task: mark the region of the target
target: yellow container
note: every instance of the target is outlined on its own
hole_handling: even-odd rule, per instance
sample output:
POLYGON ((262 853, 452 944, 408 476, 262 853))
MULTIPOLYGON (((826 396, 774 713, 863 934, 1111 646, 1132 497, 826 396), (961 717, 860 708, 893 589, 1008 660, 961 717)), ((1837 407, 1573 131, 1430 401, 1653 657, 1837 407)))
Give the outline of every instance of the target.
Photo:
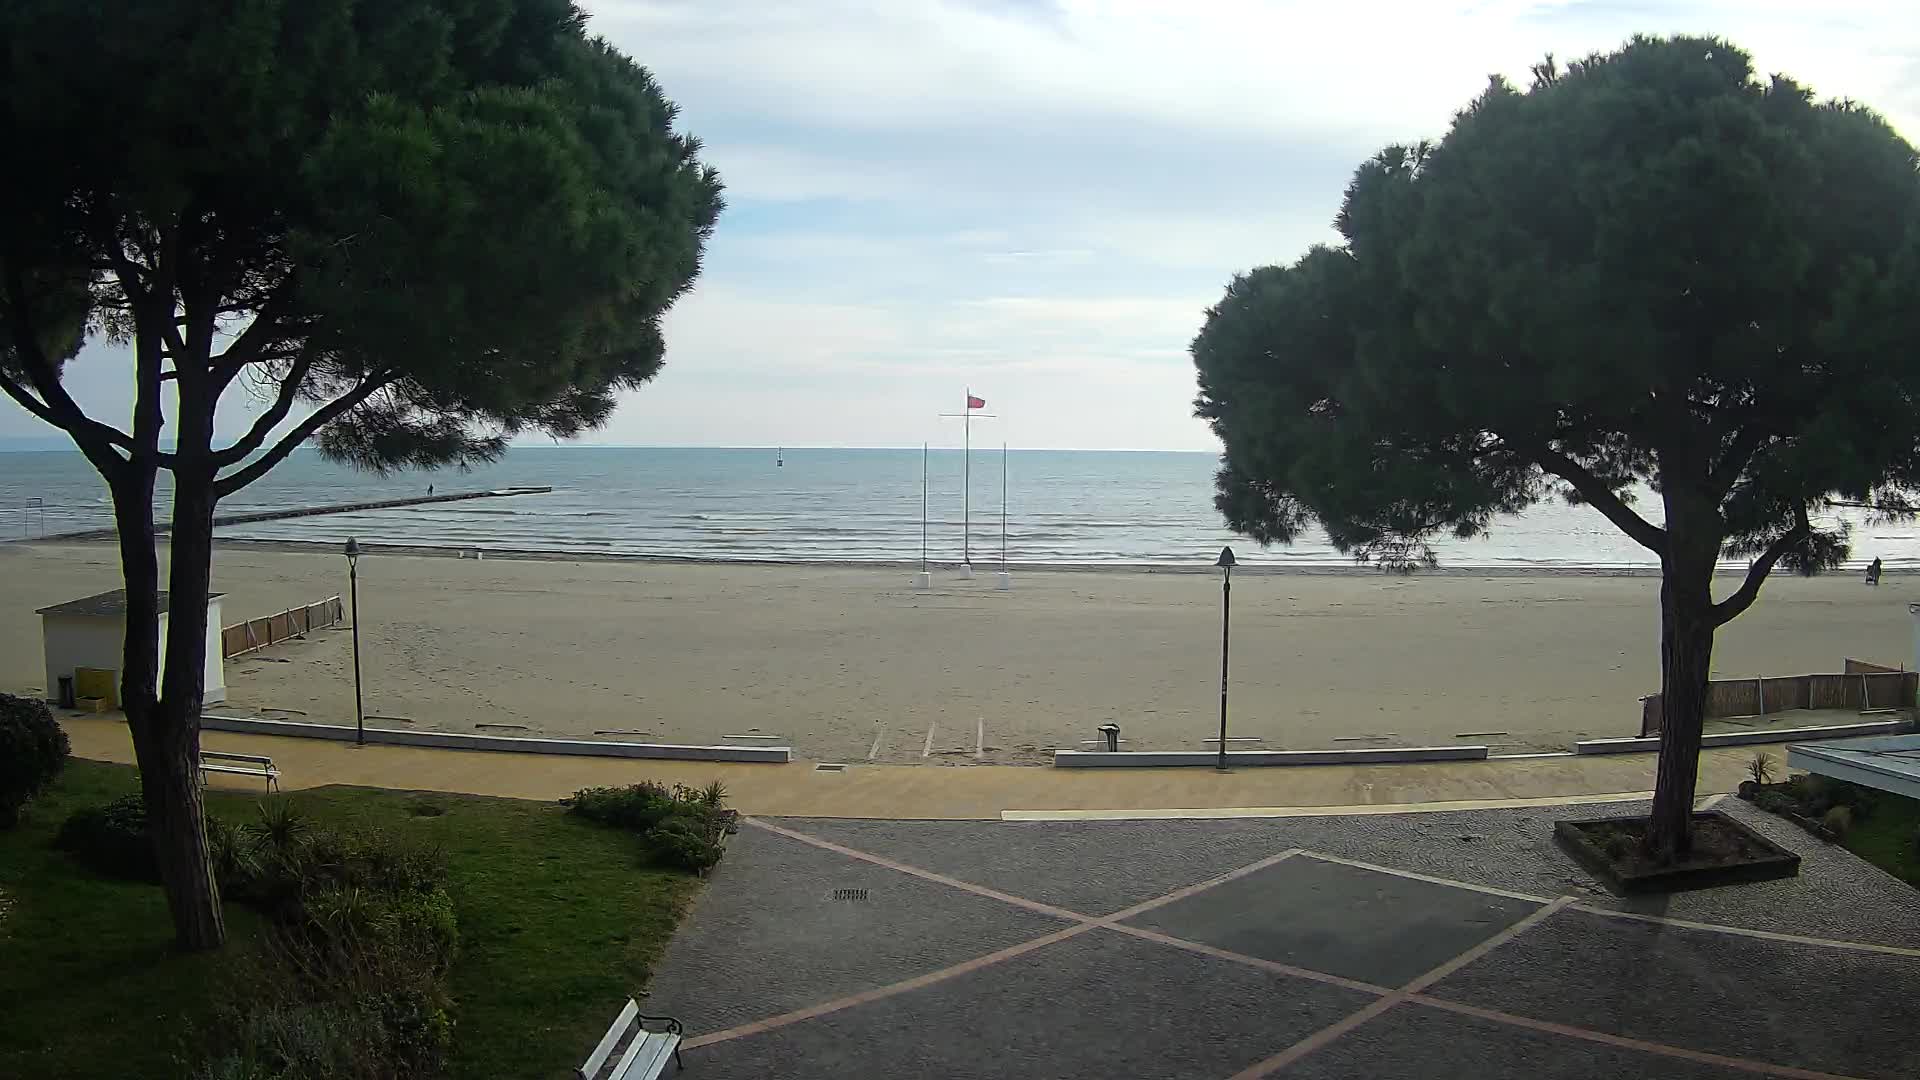
POLYGON ((108 709, 117 709, 119 705, 117 694, 117 671, 111 669, 83 668, 75 668, 74 677, 75 695, 77 699, 94 698, 102 700, 108 709))

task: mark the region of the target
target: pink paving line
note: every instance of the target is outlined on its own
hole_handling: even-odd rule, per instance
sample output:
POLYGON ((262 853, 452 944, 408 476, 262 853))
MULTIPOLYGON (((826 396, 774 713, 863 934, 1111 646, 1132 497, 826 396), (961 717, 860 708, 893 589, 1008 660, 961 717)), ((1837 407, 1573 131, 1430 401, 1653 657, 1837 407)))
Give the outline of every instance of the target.
POLYGON ((688 1050, 758 1034, 918 989, 984 968, 1095 929, 1098 924, 1087 922, 1042 936, 923 975, 772 1017, 686 1040, 683 1046, 688 1050))
MULTIPOLYGON (((757 1034, 904 993, 976 971, 1102 927, 1180 949, 1277 973, 1382 996, 1360 1010, 1241 1072, 1231 1080, 1254 1080, 1296 1061, 1398 1005, 1410 1003, 1544 1033, 1791 1080, 1860 1080, 1854 1077, 1705 1052, 1543 1020, 1433 997, 1422 991, 1565 908, 1713 931, 1722 931, 1789 942, 1857 948, 1908 956, 1910 950, 1825 939, 1815 939, 1619 912, 1576 903, 1572 897, 1560 896, 1516 923, 1397 990, 1258 958, 1118 922, 1308 852, 1292 848, 1207 881, 1099 918, 990 889, 745 816, 742 822, 816 847, 1015 906, 1071 920, 1078 924, 927 974, 685 1041, 688 1050, 757 1034)), ((1448 879, 1428 878, 1437 884, 1452 885, 1448 879)))
POLYGON ((1257 1080, 1281 1069, 1329 1044, 1362 1025, 1410 999, 1412 995, 1492 952, 1573 902, 1573 898, 1563 896, 1537 909, 1525 917, 1413 980, 1404 987, 1390 992, 1346 1017, 1307 1036, 1276 1054, 1235 1074, 1232 1080, 1257 1080))
POLYGON ((1574 902, 1574 897, 1562 896, 1537 909, 1511 926, 1411 981, 1398 991, 1401 997, 1420 992, 1488 954, 1537 925, 1574 902))
POLYGON ((1809 1080, 1859 1080, 1852 1077, 1687 1049, 1483 1008, 1421 994, 1410 994, 1404 999, 1415 1004, 1551 1034, 1764 1075, 1809 1080))
POLYGON ((851 848, 820 838, 772 824, 752 817, 741 817, 743 823, 819 848, 963 891, 1033 911, 1075 921, 1093 921, 1090 916, 1016 896, 851 848))
POLYGON ((1248 966, 1287 976, 1382 996, 1391 995, 1396 992, 1390 988, 1236 952, 1142 928, 1120 924, 1107 924, 1107 928, 1135 937, 1191 952, 1248 966))

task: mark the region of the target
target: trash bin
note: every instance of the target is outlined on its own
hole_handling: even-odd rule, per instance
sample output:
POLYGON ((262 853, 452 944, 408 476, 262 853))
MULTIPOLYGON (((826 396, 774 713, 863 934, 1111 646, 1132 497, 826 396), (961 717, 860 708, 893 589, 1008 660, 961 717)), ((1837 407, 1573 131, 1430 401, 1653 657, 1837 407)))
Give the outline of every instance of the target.
POLYGON ((1120 732, 1120 725, 1113 723, 1099 725, 1098 731, 1104 736, 1107 745, 1106 749, 1110 752, 1117 752, 1120 732))
POLYGON ((63 708, 75 708, 75 702, 74 679, 71 675, 58 676, 57 695, 58 704, 63 708))

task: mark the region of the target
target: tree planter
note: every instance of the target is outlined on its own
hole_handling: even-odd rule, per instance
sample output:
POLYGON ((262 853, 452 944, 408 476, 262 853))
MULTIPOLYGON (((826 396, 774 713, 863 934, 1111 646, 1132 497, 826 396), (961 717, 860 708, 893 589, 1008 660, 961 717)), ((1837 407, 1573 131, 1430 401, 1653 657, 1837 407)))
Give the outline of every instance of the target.
POLYGON ((1555 836, 1563 848, 1617 894, 1669 892, 1797 876, 1801 860, 1800 856, 1776 844, 1730 816, 1717 811, 1696 811, 1693 815, 1697 848, 1691 861, 1665 866, 1650 864, 1640 854, 1637 838, 1646 831, 1649 819, 1643 817, 1555 822, 1555 836))

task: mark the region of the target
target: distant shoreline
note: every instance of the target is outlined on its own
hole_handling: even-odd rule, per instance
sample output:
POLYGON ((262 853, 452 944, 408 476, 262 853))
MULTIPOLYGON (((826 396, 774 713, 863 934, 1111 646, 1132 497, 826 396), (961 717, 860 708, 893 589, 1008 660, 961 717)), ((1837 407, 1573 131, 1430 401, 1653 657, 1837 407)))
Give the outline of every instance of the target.
MULTIPOLYGON (((484 545, 479 549, 486 559, 544 562, 594 562, 727 567, 874 568, 915 572, 921 565, 918 560, 806 559, 567 551, 484 545)), ((1658 578, 1658 567, 1584 567, 1568 565, 1510 566, 1444 565, 1416 571, 1406 577, 1489 578, 1517 578, 1541 576, 1580 578, 1658 578)), ((1008 562, 1008 572, 1149 574, 1214 574, 1217 568, 1209 562, 1197 561, 1191 564, 1164 562, 1008 562)), ((1402 576, 1375 566, 1326 563, 1240 563, 1234 568, 1239 575, 1351 577, 1391 577, 1402 576)), ((338 553, 337 542, 216 537, 216 548, 295 553, 338 553)), ((477 549, 473 545, 399 544, 361 541, 363 553, 457 559, 477 549)), ((0 548, 9 545, 64 546, 93 546, 113 543, 112 538, 92 534, 0 541, 0 548)), ((959 561, 934 559, 926 564, 931 572, 957 572, 959 561)), ((977 575, 998 572, 998 560, 973 563, 977 575)), ((1737 577, 1745 572, 1743 567, 1727 564, 1718 569, 1718 576, 1737 577)), ((1889 564, 1889 576, 1897 575, 1900 567, 1889 564)), ((1832 574, 1850 574, 1852 568, 1841 568, 1832 574)))

